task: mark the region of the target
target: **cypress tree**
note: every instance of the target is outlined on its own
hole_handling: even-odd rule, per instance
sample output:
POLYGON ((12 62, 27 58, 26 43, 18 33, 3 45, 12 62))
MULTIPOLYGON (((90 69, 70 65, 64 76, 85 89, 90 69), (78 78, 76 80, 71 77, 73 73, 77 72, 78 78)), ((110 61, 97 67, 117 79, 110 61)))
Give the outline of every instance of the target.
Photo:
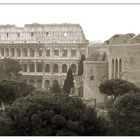
POLYGON ((83 67, 83 61, 87 60, 86 59, 84 54, 83 56, 82 54, 81 59, 79 63, 78 72, 78 76, 81 76, 83 73, 84 72, 83 67))
POLYGON ((70 94, 71 87, 72 89, 74 87, 74 83, 73 80, 74 82, 73 75, 71 68, 70 67, 67 73, 67 76, 64 82, 63 89, 64 92, 70 94))

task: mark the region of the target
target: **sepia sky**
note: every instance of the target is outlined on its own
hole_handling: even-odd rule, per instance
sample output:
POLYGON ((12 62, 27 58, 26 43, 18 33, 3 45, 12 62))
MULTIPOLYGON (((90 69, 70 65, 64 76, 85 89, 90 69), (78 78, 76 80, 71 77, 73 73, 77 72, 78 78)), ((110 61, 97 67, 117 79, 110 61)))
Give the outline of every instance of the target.
POLYGON ((136 4, 130 5, 125 4, 127 5, 122 4, 124 5, 0 5, 0 24, 15 24, 20 27, 24 26, 24 24, 37 23, 41 23, 45 24, 50 23, 77 23, 81 25, 85 34, 86 38, 91 41, 101 40, 103 41, 109 38, 114 34, 119 34, 132 33, 139 34, 140 32, 140 5, 134 5, 136 4))

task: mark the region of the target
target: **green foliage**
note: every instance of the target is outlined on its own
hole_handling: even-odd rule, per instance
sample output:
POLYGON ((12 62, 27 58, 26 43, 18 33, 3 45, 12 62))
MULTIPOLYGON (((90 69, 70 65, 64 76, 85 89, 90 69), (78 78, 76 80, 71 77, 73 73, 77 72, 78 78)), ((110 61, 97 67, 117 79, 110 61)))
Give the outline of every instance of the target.
POLYGON ((83 56, 82 54, 81 59, 79 63, 78 71, 78 75, 81 76, 82 75, 84 71, 83 67, 83 63, 86 59, 84 54, 83 56))
POLYGON ((74 83, 73 80, 74 82, 73 75, 71 68, 70 67, 67 73, 67 76, 64 82, 63 89, 63 90, 65 93, 70 94, 71 87, 72 89, 74 87, 74 83))
POLYGON ((10 78, 11 80, 12 76, 19 76, 19 72, 21 71, 21 67, 20 63, 16 60, 7 58, 3 59, 0 61, 0 79, 9 79, 10 78))
POLYGON ((115 103, 112 107, 109 112, 109 114, 112 124, 112 135, 122 136, 120 135, 127 136, 139 136, 140 134, 140 93, 134 93, 128 92, 130 93, 125 94, 117 99, 115 103))
POLYGON ((94 135, 105 135, 107 134, 107 130, 106 126, 105 121, 98 117, 94 108, 87 107, 80 99, 76 98, 72 98, 66 95, 58 94, 36 94, 21 98, 20 98, 13 103, 12 105, 7 108, 3 114, 3 117, 4 121, 0 122, 5 124, 2 126, 6 126, 5 122, 6 120, 10 120, 9 126, 5 127, 3 127, 3 134, 0 135, 20 135, 39 136, 37 135, 45 136, 49 135, 50 136, 65 136, 89 135, 87 136, 94 135), (7 127, 12 129, 7 131, 7 127))
POLYGON ((122 95, 130 91, 139 92, 140 92, 140 89, 136 86, 134 84, 122 79, 110 79, 112 80, 107 80, 102 82, 99 87, 100 92, 104 94, 111 95, 109 96, 114 95, 115 98, 114 99, 117 97, 122 95))
POLYGON ((51 93, 60 93, 61 91, 61 89, 57 80, 54 80, 51 88, 51 93))
POLYGON ((0 104, 2 104, 2 103, 6 105, 6 104, 10 104, 16 100, 18 98, 23 96, 27 96, 29 94, 33 91, 34 87, 30 86, 32 85, 27 85, 27 84, 23 82, 11 81, 6 80, 2 80, 1 82, 0 80, 0 104))

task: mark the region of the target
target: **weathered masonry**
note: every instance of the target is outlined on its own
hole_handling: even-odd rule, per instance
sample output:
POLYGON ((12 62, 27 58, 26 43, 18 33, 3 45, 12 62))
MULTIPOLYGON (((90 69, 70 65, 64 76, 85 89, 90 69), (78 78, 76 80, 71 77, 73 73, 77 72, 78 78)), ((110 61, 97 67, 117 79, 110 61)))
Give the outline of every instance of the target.
POLYGON ((29 83, 32 84, 38 88, 46 88, 50 86, 54 80, 57 80, 61 86, 62 86, 68 70, 71 65, 74 74, 76 75, 78 71, 78 65, 81 55, 88 56, 88 46, 89 42, 85 37, 82 29, 79 24, 28 24, 21 28, 14 25, 0 25, 0 59, 9 58, 18 59, 22 65, 22 73, 26 78, 29 83))

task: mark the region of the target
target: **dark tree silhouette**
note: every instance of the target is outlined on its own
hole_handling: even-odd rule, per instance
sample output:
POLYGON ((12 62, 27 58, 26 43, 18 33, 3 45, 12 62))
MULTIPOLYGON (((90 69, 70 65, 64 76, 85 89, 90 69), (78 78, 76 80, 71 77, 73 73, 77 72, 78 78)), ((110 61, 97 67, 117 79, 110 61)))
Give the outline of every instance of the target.
POLYGON ((68 94, 70 94, 71 87, 72 89, 74 87, 74 83, 73 74, 71 69, 70 67, 67 73, 67 76, 64 82, 63 89, 64 92, 68 94))
POLYGON ((61 89, 57 80, 54 80, 51 88, 51 93, 60 93, 61 91, 61 89))
POLYGON ((6 58, 1 60, 0 61, 0 79, 11 79, 13 75, 14 76, 16 77, 19 76, 19 72, 21 71, 21 66, 19 62, 19 61, 12 59, 6 58))
POLYGON ((1 81, 0 82, 0 102, 1 106, 2 104, 6 106, 12 103, 18 98, 23 96, 27 96, 27 95, 31 94, 31 93, 34 89, 34 87, 23 82, 11 81, 3 80, 1 81))
POLYGON ((140 134, 140 93, 129 92, 121 96, 117 99, 116 100, 115 104, 112 107, 109 112, 109 115, 111 119, 112 129, 112 135, 121 136, 139 136, 140 134))
POLYGON ((81 59, 79 62, 78 70, 78 74, 80 77, 83 73, 84 72, 83 63, 86 59, 85 55, 83 55, 82 54, 81 59))
POLYGON ((101 93, 106 94, 112 96, 113 94, 113 100, 117 99, 115 98, 117 97, 129 92, 129 91, 140 92, 140 89, 132 83, 122 79, 112 79, 104 81, 100 84, 99 89, 101 93))
POLYGON ((105 121, 102 118, 98 117, 94 108, 87 107, 80 99, 76 98, 72 98, 66 95, 60 94, 36 94, 34 95, 30 95, 26 97, 22 98, 19 99, 10 106, 4 112, 2 117, 0 117, 0 129, 3 129, 0 131, 0 135, 26 136, 39 136, 37 135, 44 136, 75 136, 106 135, 107 133, 107 129, 105 121))

